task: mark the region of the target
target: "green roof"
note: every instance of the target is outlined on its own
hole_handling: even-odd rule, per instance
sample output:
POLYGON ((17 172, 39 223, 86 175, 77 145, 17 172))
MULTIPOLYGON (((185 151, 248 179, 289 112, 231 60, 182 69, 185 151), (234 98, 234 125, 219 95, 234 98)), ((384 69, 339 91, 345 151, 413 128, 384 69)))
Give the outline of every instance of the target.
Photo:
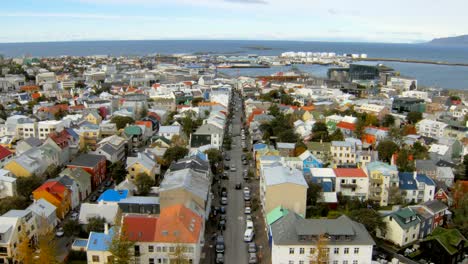
POLYGON ((323 143, 317 142, 309 142, 305 144, 307 145, 308 150, 312 151, 329 152, 331 147, 331 143, 329 142, 321 142, 323 143))
POLYGON ((459 230, 455 229, 447 229, 440 227, 436 227, 432 233, 432 234, 427 237, 424 241, 436 240, 437 241, 443 246, 450 255, 456 254, 458 252, 457 247, 460 243, 464 243, 464 248, 467 247, 467 241, 465 237, 461 234, 459 230))
POLYGON ((278 206, 267 214, 267 224, 270 225, 272 224, 281 218, 287 215, 288 215, 289 211, 281 206, 278 206))
POLYGON ((130 126, 129 126, 124 129, 124 133, 128 135, 141 135, 142 133, 142 129, 138 126, 132 125, 130 126))

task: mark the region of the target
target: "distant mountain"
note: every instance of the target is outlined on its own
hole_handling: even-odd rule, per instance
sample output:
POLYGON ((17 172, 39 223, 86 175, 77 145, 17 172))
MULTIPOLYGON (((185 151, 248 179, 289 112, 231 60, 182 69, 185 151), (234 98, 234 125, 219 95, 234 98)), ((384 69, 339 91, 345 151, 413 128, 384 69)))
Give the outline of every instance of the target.
POLYGON ((436 38, 429 42, 429 44, 438 45, 451 45, 464 46, 468 46, 468 35, 461 35, 461 36, 442 38, 436 38))

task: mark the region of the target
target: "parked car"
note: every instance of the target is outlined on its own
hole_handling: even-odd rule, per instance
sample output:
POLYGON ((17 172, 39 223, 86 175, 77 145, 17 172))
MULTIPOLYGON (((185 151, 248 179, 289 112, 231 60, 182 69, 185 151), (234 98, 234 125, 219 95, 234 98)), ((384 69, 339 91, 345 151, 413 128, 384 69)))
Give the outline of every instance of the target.
POLYGON ((229 179, 228 173, 227 172, 223 172, 222 179, 229 179))
POLYGON ((228 204, 228 200, 227 197, 222 197, 221 200, 221 205, 227 205, 228 204))
POLYGON ((222 253, 217 253, 216 256, 216 263, 219 264, 224 263, 224 254, 222 253))
POLYGON ((244 154, 242 154, 241 158, 242 160, 246 160, 246 155, 244 154))
POLYGON ((224 238, 222 235, 218 235, 216 238, 216 252, 219 253, 224 253, 225 249, 224 238))
POLYGON ((251 264, 256 264, 257 262, 257 258, 256 253, 249 253, 249 258, 248 263, 251 264))
POLYGON ((251 207, 252 205, 251 201, 250 200, 246 200, 244 203, 246 204, 243 206, 247 207, 251 207))
POLYGON ((251 214, 251 207, 245 207, 244 212, 246 214, 251 214))
POLYGON ((254 229, 254 225, 252 220, 246 220, 246 230, 249 229, 254 229))
POLYGON ((231 172, 235 172, 236 171, 236 167, 233 165, 231 165, 230 170, 231 172))
POLYGON ((64 231, 62 227, 61 227, 57 229, 56 233, 56 237, 63 237, 64 235, 64 231))
POLYGON ((221 214, 226 214, 226 210, 225 206, 221 206, 220 210, 221 214))
POLYGON ((77 220, 79 215, 79 213, 77 212, 72 212, 70 216, 70 219, 73 220, 77 220))
POLYGON ((251 229, 249 229, 245 231, 244 236, 244 242, 251 242, 253 239, 254 235, 254 231, 251 229))
POLYGON ((218 224, 218 230, 225 230, 226 228, 226 221, 224 220, 220 220, 220 222, 218 224))
POLYGON ((257 248, 255 242, 250 242, 248 245, 248 252, 251 253, 255 253, 257 252, 257 248))
POLYGON ((250 195, 250 188, 247 186, 245 186, 243 191, 244 193, 244 195, 250 195))
POLYGON ((230 156, 228 155, 225 156, 225 161, 230 161, 230 156))
POLYGON ((243 160, 242 163, 244 165, 248 165, 248 161, 247 160, 243 160))
POLYGON ((253 220, 251 215, 247 215, 245 216, 246 220, 250 220, 251 222, 253 220))
POLYGON ((251 199, 251 198, 250 194, 244 194, 244 201, 250 201, 251 199))
POLYGON ((242 184, 240 183, 236 183, 235 188, 235 189, 240 190, 242 188, 242 184))

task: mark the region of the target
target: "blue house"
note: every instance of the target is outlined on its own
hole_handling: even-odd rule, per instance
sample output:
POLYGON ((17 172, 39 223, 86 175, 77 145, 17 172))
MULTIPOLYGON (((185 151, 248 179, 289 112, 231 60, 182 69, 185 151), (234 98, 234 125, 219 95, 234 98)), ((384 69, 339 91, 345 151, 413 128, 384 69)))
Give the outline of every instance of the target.
POLYGON ((336 176, 334 170, 331 168, 311 168, 310 171, 311 179, 310 177, 312 183, 318 184, 322 187, 322 191, 325 192, 334 192, 335 190, 335 186, 336 176))
POLYGON ((398 174, 399 180, 399 188, 403 196, 408 203, 417 203, 429 201, 434 199, 435 191, 435 182, 425 174, 419 174, 415 172, 401 172, 398 174))
POLYGON ((305 173, 310 172, 310 169, 313 168, 322 168, 323 166, 323 162, 319 159, 314 156, 309 150, 307 150, 299 156, 303 163, 303 172, 305 173))
POLYGON ((109 247, 111 243, 112 239, 114 235, 114 228, 107 229, 107 225, 104 232, 102 233, 95 232, 91 232, 87 241, 86 248, 88 260, 92 257, 94 262, 98 262, 103 263, 108 261, 108 259, 104 259, 100 260, 99 258, 104 256, 108 258, 112 255, 109 251, 109 247))
POLYGON ((422 239, 431 234, 432 230, 432 221, 434 216, 433 213, 423 206, 419 205, 414 205, 416 206, 409 206, 409 207, 412 211, 416 213, 420 221, 420 224, 419 239, 422 239))
POLYGON ((110 202, 118 202, 123 199, 127 198, 129 190, 117 190, 109 189, 102 193, 98 199, 98 202, 105 202, 103 203, 110 202))

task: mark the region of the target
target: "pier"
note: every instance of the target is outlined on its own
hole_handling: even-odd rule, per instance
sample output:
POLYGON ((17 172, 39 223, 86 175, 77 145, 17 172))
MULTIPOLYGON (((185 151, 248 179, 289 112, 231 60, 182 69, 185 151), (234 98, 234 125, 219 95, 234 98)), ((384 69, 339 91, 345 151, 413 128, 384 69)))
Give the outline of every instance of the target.
POLYGON ((440 61, 419 60, 410 59, 406 59, 386 58, 354 58, 353 61, 375 61, 394 62, 409 63, 430 64, 436 65, 455 66, 461 66, 468 67, 468 63, 455 63, 440 61))

